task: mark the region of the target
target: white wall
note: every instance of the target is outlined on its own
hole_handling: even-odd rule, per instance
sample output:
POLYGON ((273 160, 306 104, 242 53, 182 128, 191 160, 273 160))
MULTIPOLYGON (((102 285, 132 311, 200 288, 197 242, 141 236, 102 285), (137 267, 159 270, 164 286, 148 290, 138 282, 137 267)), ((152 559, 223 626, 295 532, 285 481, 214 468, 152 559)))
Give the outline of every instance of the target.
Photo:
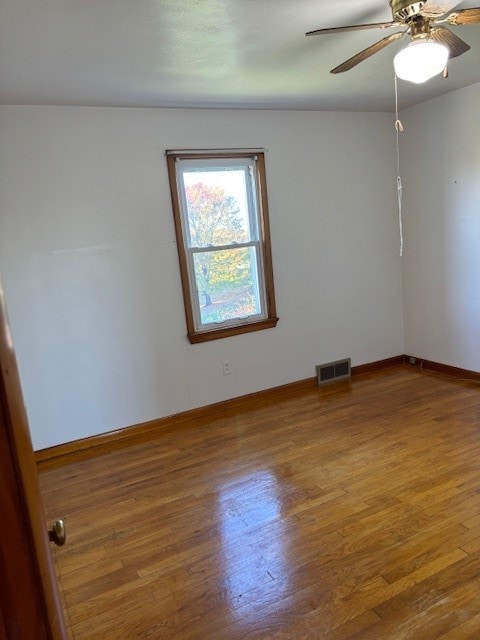
POLYGON ((392 117, 385 114, 243 111, 181 110, 5 106, 0 108, 0 272, 4 281, 34 445, 39 449, 315 375, 314 364, 349 355, 355 365, 404 353, 401 302, 401 279, 395 204, 395 179, 392 117), (192 346, 187 341, 164 149, 170 148, 213 148, 265 146, 277 307, 280 320, 277 328, 192 346), (232 375, 223 377, 221 360, 230 360, 232 375))
POLYGON ((405 343, 406 353, 423 358, 480 372, 480 91, 480 83, 421 104, 401 113, 405 131, 402 137, 402 157, 405 215, 405 250, 403 268, 405 343))

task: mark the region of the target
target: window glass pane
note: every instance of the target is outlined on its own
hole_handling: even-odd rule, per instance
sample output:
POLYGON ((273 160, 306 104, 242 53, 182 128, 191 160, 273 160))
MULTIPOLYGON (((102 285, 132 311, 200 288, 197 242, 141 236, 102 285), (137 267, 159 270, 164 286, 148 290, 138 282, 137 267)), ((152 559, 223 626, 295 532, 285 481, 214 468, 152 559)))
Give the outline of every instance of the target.
POLYGON ((256 252, 254 247, 249 247, 208 252, 194 253, 193 257, 200 312, 200 320, 202 325, 261 314, 262 308, 257 278, 256 252))
POLYGON ((213 169, 188 169, 183 171, 183 179, 184 183, 190 241, 190 246, 195 247, 216 246, 250 241, 255 238, 256 233, 252 229, 249 212, 249 192, 246 181, 250 179, 247 167, 223 170, 213 169))

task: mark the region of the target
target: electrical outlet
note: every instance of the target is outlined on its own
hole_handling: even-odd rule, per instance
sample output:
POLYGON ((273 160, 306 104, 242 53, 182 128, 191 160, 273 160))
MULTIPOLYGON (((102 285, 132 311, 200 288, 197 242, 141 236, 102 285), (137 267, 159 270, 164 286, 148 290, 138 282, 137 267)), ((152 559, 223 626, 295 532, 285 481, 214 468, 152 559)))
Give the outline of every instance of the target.
POLYGON ((222 364, 223 374, 224 376, 229 375, 231 375, 230 361, 223 361, 222 364))

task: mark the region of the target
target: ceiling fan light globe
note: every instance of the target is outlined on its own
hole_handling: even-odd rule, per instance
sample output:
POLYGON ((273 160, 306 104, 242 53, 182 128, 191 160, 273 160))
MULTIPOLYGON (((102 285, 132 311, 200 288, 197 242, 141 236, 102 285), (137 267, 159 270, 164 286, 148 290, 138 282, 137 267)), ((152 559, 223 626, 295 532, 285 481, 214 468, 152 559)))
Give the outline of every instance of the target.
POLYGON ((422 83, 443 72, 446 66, 449 55, 449 51, 447 47, 439 43, 432 40, 425 39, 411 42, 394 57, 394 67, 397 77, 417 84, 422 83))

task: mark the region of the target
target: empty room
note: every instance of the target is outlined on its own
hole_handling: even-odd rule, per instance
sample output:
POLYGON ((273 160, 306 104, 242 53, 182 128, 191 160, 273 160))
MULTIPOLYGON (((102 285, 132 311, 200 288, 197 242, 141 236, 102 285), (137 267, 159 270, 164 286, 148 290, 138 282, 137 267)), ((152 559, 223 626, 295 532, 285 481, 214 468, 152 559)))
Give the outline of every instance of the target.
POLYGON ((0 570, 2 577, 0 640, 298 640, 461 640, 480 639, 480 10, 473 1, 303 0, 140 0, 136 2, 105 0, 2 0, 0 7, 0 312, 1 497, 0 570))

